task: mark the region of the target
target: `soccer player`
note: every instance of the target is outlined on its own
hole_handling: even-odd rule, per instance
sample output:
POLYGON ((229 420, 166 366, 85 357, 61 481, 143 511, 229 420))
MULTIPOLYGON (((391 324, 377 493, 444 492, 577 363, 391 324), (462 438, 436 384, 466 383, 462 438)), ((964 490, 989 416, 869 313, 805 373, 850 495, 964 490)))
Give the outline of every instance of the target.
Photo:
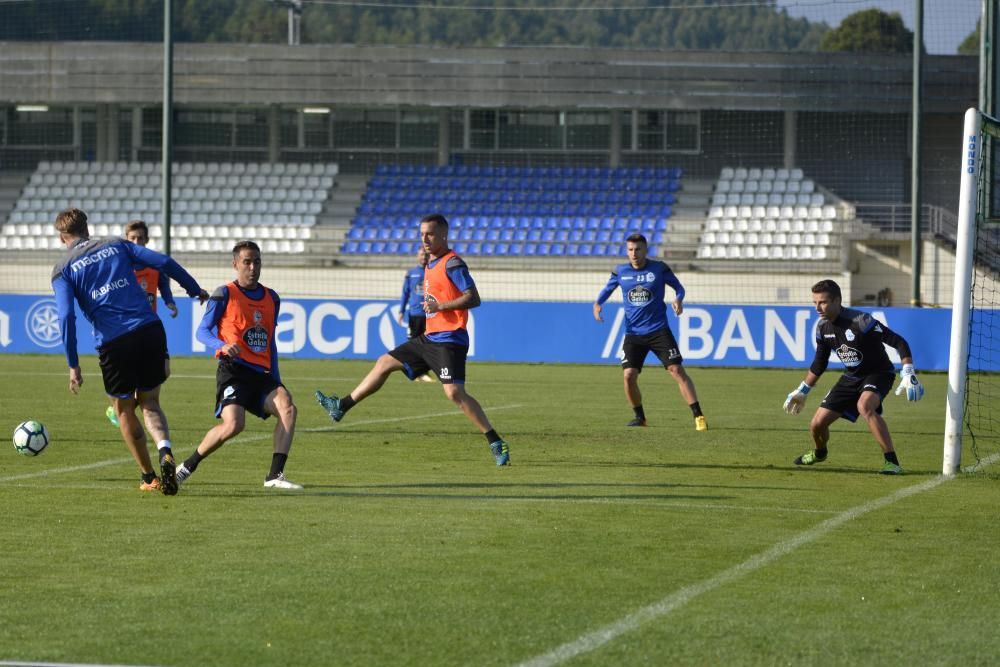
POLYGON ((672 307, 676 315, 682 315, 685 290, 668 265, 661 261, 648 259, 648 243, 643 235, 634 232, 625 239, 629 262, 616 267, 593 305, 593 316, 599 322, 604 322, 601 316, 602 306, 619 286, 622 290, 625 312, 626 333, 623 345, 624 392, 634 412, 634 418, 626 425, 638 427, 647 426, 638 379, 648 353, 652 350, 677 383, 682 396, 691 409, 697 431, 707 431, 707 423, 698 400, 694 384, 682 365, 683 359, 666 317, 665 286, 669 285, 676 292, 672 307))
POLYGON ((144 491, 160 490, 168 496, 178 491, 166 417, 159 403, 160 386, 167 378, 167 355, 166 336, 162 323, 149 307, 145 294, 138 284, 135 273, 136 266, 153 267, 177 281, 189 295, 203 301, 209 296, 188 273, 171 258, 116 237, 90 239, 86 213, 71 207, 56 216, 55 226, 69 254, 53 267, 52 280, 69 369, 69 390, 76 394, 84 382, 78 359, 74 299, 93 327, 105 389, 119 418, 121 435, 143 474, 140 489, 144 491), (145 422, 151 433, 160 433, 164 436, 157 442, 161 474, 158 478, 151 464, 145 433, 135 414, 136 405, 142 406, 145 422))
POLYGON ((886 352, 885 345, 895 348, 900 355, 902 364, 901 379, 896 395, 904 393, 910 402, 922 399, 924 390, 915 373, 910 347, 905 339, 867 313, 843 307, 840 286, 832 280, 822 280, 811 287, 814 307, 820 318, 816 331, 816 351, 814 360, 799 387, 787 395, 783 409, 790 414, 798 414, 804 406, 807 395, 827 368, 831 352, 835 351, 845 368, 844 373, 823 400, 813 417, 810 426, 814 448, 794 460, 795 465, 812 465, 826 460, 828 454, 829 426, 840 417, 853 423, 861 416, 883 452, 884 462, 879 473, 896 476, 902 472, 887 425, 882 416, 883 399, 891 389, 895 376, 895 369, 886 352))
MULTIPOLYGON (((178 311, 170 287, 170 281, 169 276, 153 267, 142 267, 135 270, 136 277, 140 286, 146 294, 150 306, 155 313, 157 309, 157 290, 161 294, 164 302, 171 314, 171 318, 176 318, 178 311)), ((141 220, 131 220, 124 228, 126 240, 144 247, 149 243, 149 232, 147 224, 141 220)), ((106 415, 111 424, 118 427, 120 421, 110 405, 106 410, 106 415)), ((160 440, 160 435, 150 429, 154 439, 160 440)), ((168 353, 166 374, 169 378, 169 355, 168 353)))
POLYGON ((414 338, 424 333, 426 325, 426 314, 423 309, 424 281, 424 272, 428 261, 427 250, 421 246, 417 253, 418 265, 410 269, 404 276, 400 306, 399 323, 408 325, 408 338, 414 338))
POLYGON ((233 265, 237 279, 215 290, 196 333, 197 339, 214 351, 219 361, 217 368, 217 405, 215 415, 222 420, 208 431, 197 448, 177 470, 178 483, 183 482, 195 472, 202 460, 244 430, 247 410, 264 420, 273 415, 277 419, 273 435, 273 452, 270 470, 264 481, 265 488, 300 489, 304 487, 286 479, 283 473, 293 438, 297 413, 292 397, 280 379, 275 333, 280 304, 278 294, 259 282, 262 264, 260 247, 252 241, 239 241, 233 248, 233 265))
POLYGON ((510 465, 509 446, 494 430, 478 401, 465 391, 466 363, 470 339, 467 329, 468 310, 481 305, 480 295, 464 261, 448 245, 448 222, 442 214, 430 214, 420 221, 421 242, 429 257, 424 276, 424 293, 423 308, 426 313, 426 330, 424 334, 408 340, 391 351, 379 357, 372 369, 354 390, 342 398, 315 391, 317 400, 335 422, 339 422, 349 410, 362 400, 379 390, 393 372, 402 371, 411 381, 433 369, 441 383, 445 394, 485 436, 497 466, 510 465))

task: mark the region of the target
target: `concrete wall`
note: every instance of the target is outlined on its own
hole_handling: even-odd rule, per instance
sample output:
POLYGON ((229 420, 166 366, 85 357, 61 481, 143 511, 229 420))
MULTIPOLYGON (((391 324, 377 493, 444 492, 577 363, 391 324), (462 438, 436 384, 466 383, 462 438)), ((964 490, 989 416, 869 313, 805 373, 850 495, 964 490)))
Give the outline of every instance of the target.
MULTIPOLYGON (((676 109, 865 111, 885 113, 910 111, 912 58, 908 55, 677 52, 549 47, 467 49, 420 47, 307 46, 208 44, 177 44, 175 48, 175 103, 180 104, 231 105, 329 105, 511 108, 676 109)), ((162 87, 162 46, 155 43, 49 42, 0 42, 0 102, 60 104, 159 104, 162 87)), ((979 59, 965 56, 929 56, 924 59, 926 112, 957 113, 976 103, 979 59)))

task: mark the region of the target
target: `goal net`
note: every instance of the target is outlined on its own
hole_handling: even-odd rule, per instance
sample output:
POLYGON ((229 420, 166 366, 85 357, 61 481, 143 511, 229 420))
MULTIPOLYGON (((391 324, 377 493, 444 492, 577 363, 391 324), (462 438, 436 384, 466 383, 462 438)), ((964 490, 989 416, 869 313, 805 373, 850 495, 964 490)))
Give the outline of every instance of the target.
POLYGON ((974 109, 968 109, 965 118, 954 293, 949 372, 948 404, 945 434, 943 472, 952 475, 960 469, 963 440, 970 455, 965 469, 978 469, 1000 458, 1000 374, 997 369, 1000 360, 1000 249, 1000 121, 974 109))

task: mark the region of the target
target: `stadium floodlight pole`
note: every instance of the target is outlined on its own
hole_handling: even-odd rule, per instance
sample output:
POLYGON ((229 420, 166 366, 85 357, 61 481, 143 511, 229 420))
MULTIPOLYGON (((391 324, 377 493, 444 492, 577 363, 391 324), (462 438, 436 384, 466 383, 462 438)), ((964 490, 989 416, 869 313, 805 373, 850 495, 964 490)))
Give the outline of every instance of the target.
POLYGON ((173 49, 172 26, 172 6, 173 0, 164 0, 164 54, 163 77, 161 167, 162 171, 161 184, 161 213, 163 229, 163 253, 171 255, 171 216, 172 164, 172 73, 173 49))
POLYGON ((913 46, 912 123, 911 205, 911 306, 921 306, 922 232, 921 226, 922 198, 920 172, 922 164, 921 155, 922 67, 923 35, 923 0, 915 0, 915 12, 913 46))
POLYGON ((976 108, 970 108, 965 112, 962 153, 962 169, 957 230, 955 273, 953 292, 946 416, 942 473, 947 476, 957 474, 960 465, 968 356, 974 245, 977 221, 978 177, 981 168, 983 150, 980 113, 976 108))
POLYGON ((301 42, 301 17, 303 10, 303 0, 271 0, 275 5, 288 8, 288 45, 299 45, 301 42))

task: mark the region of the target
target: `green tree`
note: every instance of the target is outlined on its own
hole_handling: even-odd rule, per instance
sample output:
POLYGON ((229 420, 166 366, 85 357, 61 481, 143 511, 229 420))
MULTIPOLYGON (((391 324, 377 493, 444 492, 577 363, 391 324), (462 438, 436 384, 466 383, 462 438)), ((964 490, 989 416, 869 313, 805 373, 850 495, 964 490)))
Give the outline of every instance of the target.
POLYGON ((980 50, 981 32, 980 34, 981 26, 980 20, 977 20, 976 29, 966 37, 959 46, 957 51, 959 55, 979 55, 980 50))
POLYGON ((905 28, 899 12, 887 13, 877 9, 867 9, 847 16, 838 27, 825 34, 820 43, 820 51, 829 52, 880 53, 912 53, 913 41, 913 33, 905 28))

